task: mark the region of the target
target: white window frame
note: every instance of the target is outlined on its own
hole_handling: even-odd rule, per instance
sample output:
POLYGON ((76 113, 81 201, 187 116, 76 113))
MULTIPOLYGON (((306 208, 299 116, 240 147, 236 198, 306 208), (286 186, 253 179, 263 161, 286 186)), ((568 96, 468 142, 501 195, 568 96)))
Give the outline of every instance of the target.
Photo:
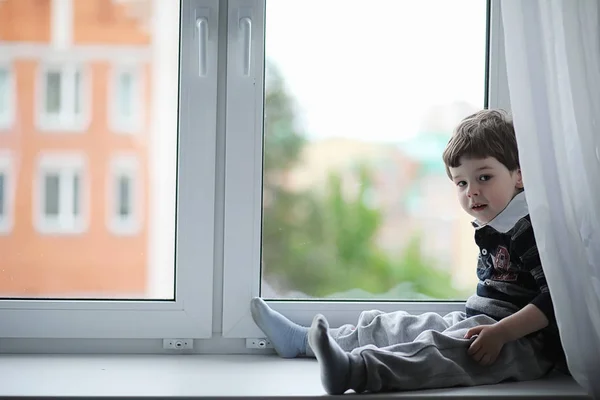
POLYGON ((500 0, 488 0, 488 5, 490 13, 489 30, 490 28, 489 49, 489 59, 488 108, 500 108, 510 112, 511 108, 510 97, 507 74, 504 39, 504 32, 501 11, 501 4, 500 0))
MULTIPOLYGON (((224 274, 222 336, 228 338, 262 337, 262 333, 252 320, 248 304, 252 297, 259 296, 261 254, 262 178, 264 55, 264 26, 265 0, 230 0, 227 95, 227 117, 224 237, 224 274), (244 42, 240 28, 240 20, 248 14, 252 15, 252 45, 250 74, 246 77, 242 72, 244 42)), ((316 313, 322 313, 329 319, 332 326, 355 322, 362 310, 375 308, 384 311, 404 310, 412 313, 435 312, 442 314, 457 310, 464 310, 464 302, 425 302, 311 301, 269 300, 270 306, 296 322, 308 326, 316 313)), ((499 0, 492 0, 488 5, 490 14, 489 23, 489 38, 488 107, 505 106, 508 92, 504 62, 499 0)))
POLYGON ((120 134, 135 134, 140 132, 143 128, 144 90, 144 80, 143 65, 114 65, 111 70, 107 100, 108 100, 107 108, 109 112, 109 118, 110 128, 112 132, 120 134), (130 74, 132 78, 132 105, 131 103, 132 114, 129 118, 125 118, 121 113, 119 106, 120 76, 125 73, 130 74))
POLYGON ((14 218, 14 195, 15 191, 14 178, 14 163, 12 154, 8 151, 0 151, 0 174, 4 176, 3 189, 3 197, 2 201, 4 206, 3 214, 0 214, 0 236, 8 234, 12 231, 14 218))
POLYGON ((88 224, 89 206, 89 175, 87 169, 85 154, 74 152, 44 152, 38 158, 37 163, 34 210, 34 219, 37 231, 41 234, 47 235, 60 234, 81 234, 85 232, 88 224), (46 193, 46 176, 49 174, 59 175, 59 194, 58 215, 55 219, 45 215, 46 193), (79 215, 73 215, 73 179, 77 174, 79 178, 79 215))
POLYGON ((92 104, 91 97, 91 69, 80 62, 71 60, 65 54, 63 57, 57 56, 50 60, 43 60, 40 64, 36 88, 37 106, 37 126, 40 131, 48 133, 83 133, 88 129, 92 104), (48 113, 46 107, 47 83, 46 75, 50 72, 57 72, 61 74, 61 85, 60 92, 61 106, 58 114, 48 113), (75 75, 78 71, 80 75, 79 90, 80 113, 76 114, 74 110, 75 104, 75 75))
MULTIPOLYGON (((179 126, 177 260, 177 302, 108 301, 0 300, 0 319, 12 324, 0 324, 0 333, 4 348, 19 352, 101 352, 108 348, 113 352, 162 352, 162 342, 155 339, 175 337, 208 339, 197 342, 194 353, 227 353, 248 351, 242 338, 263 336, 250 317, 248 301, 259 293, 260 226, 261 210, 262 113, 264 56, 264 0, 230 0, 219 7, 219 0, 183 0, 181 16, 181 50, 180 61, 179 126), (240 73, 245 53, 240 31, 240 17, 250 17, 252 29, 249 76, 240 73), (204 75, 199 76, 198 35, 197 18, 207 17, 207 34, 204 75), (217 58, 227 63, 227 70, 217 74, 217 58), (135 342, 103 339, 148 339, 135 342)), ((308 325, 316 311, 325 314, 333 325, 354 321, 362 310, 373 308, 390 311, 400 308, 411 312, 436 311, 442 313, 462 307, 462 303, 305 302, 269 301, 270 305, 295 321, 308 325)), ((508 104, 502 93, 508 93, 505 76, 499 0, 489 0, 491 4, 491 33, 488 104, 491 108, 508 104)), ((159 0, 155 24, 161 24, 174 7, 159 0)), ((153 69, 164 57, 164 52, 153 53, 153 69)), ((173 83, 167 82, 160 87, 161 96, 168 92, 173 83)), ((152 112, 161 111, 156 105, 152 112)))
MULTIPOLYGON (((177 120, 161 115, 157 120, 154 135, 160 140, 166 133, 175 134, 177 121, 179 126, 177 170, 177 217, 175 254, 176 283, 175 300, 66 300, 0 299, 0 320, 11 322, 0 325, 3 349, 28 351, 62 351, 78 351, 91 352, 107 339, 147 339, 152 352, 162 352, 162 338, 209 338, 212 334, 212 304, 213 296, 216 121, 217 109, 217 73, 219 0, 185 0, 181 6, 182 11, 171 2, 153 2, 158 8, 153 24, 164 26, 179 16, 181 28, 162 33, 153 52, 153 72, 173 69, 172 57, 179 57, 179 88, 171 82, 157 81, 154 89, 171 102, 179 100, 179 114, 177 120), (196 22, 196 15, 205 15, 208 35, 205 43, 206 67, 205 76, 198 76, 198 44, 196 22), (180 37, 180 50, 172 44, 180 37)), ((114 352, 132 352, 131 341, 115 341, 114 352)), ((153 103, 153 112, 161 112, 161 103, 153 103)))
POLYGON ((0 134, 9 130, 13 126, 16 106, 16 86, 13 69, 11 64, 0 61, 0 70, 6 71, 7 75, 7 93, 0 93, 0 96, 5 96, 5 100, 7 104, 7 108, 4 113, 0 111, 0 134))
POLYGON ((106 200, 107 208, 106 212, 108 229, 114 234, 121 236, 134 235, 139 233, 142 225, 142 217, 144 214, 144 203, 143 188, 141 180, 139 160, 135 154, 119 154, 112 157, 110 162, 107 183, 107 196, 106 200), (118 212, 120 200, 119 194, 118 181, 122 176, 126 176, 130 181, 130 214, 125 218, 121 217, 118 212))

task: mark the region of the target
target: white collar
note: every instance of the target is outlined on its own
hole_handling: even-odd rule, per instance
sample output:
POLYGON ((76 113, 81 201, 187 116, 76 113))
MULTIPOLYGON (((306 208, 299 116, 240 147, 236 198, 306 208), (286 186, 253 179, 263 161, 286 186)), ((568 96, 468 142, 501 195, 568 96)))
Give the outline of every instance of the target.
POLYGON ((505 208, 504 210, 499 213, 496 217, 486 224, 482 224, 476 220, 472 222, 473 226, 477 229, 487 226, 490 226, 500 233, 505 233, 512 229, 518 221, 529 214, 525 193, 523 190, 513 198, 505 208))

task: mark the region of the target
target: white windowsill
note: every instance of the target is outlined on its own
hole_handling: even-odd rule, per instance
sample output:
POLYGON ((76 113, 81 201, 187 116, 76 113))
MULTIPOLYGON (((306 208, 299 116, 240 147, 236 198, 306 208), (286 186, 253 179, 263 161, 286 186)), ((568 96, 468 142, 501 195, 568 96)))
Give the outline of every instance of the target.
MULTIPOLYGON (((286 360, 273 356, 239 355, 1 355, 0 360, 0 374, 2 381, 0 388, 0 397, 67 398, 115 397, 122 398, 202 398, 211 397, 256 398, 297 396, 315 398, 325 394, 321 386, 318 365, 314 359, 300 359, 286 360)), ((506 398, 577 399, 588 398, 582 388, 572 378, 556 373, 547 378, 530 382, 513 382, 496 385, 465 388, 440 389, 379 395, 362 395, 361 398, 457 398, 480 398, 491 399, 506 398)))

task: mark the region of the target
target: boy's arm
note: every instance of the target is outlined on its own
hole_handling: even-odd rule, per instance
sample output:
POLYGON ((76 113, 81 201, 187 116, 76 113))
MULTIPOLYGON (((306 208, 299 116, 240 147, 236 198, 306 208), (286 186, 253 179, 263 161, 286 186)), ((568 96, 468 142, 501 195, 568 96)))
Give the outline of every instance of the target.
MULTIPOLYGON (((528 272, 534 281, 540 293, 521 311, 508 318, 514 317, 526 308, 531 309, 535 309, 535 311, 527 311, 527 315, 535 320, 531 321, 532 326, 539 326, 542 322, 546 322, 538 329, 517 337, 519 338, 528 334, 544 328, 550 324, 554 324, 556 320, 552 300, 538 250, 532 225, 529 217, 526 218, 527 224, 523 223, 523 227, 520 234, 514 238, 511 244, 513 254, 521 261, 523 272, 528 272)), ((529 324, 523 320, 521 325, 527 326, 529 324)), ((516 317, 518 322, 520 317, 516 317)))
POLYGON ((500 332, 505 342, 517 340, 531 333, 536 332, 548 326, 549 321, 545 314, 535 305, 531 303, 526 306, 514 314, 501 320, 494 325, 500 332))
POLYGON ((546 327, 550 323, 545 313, 540 310, 536 305, 530 303, 517 312, 492 325, 482 325, 469 329, 464 338, 469 339, 476 335, 478 336, 469 347, 468 353, 476 361, 484 365, 489 365, 495 362, 504 344, 521 338, 529 334, 540 330, 546 327))
POLYGON ((468 353, 476 361, 484 365, 489 365, 495 362, 504 344, 521 338, 529 334, 540 330, 546 327, 550 323, 545 313, 540 310, 536 305, 530 303, 514 314, 492 325, 482 325, 469 329, 465 336, 468 339, 478 334, 478 336, 468 349, 468 353))

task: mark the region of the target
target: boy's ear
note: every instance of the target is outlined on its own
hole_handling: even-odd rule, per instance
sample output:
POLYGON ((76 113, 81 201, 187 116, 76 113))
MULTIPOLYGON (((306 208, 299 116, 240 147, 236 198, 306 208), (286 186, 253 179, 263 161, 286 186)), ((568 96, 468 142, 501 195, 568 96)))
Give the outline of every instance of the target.
POLYGON ((516 181, 516 188, 521 189, 523 189, 524 185, 523 184, 523 180, 521 170, 519 167, 515 172, 517 180, 516 181))

